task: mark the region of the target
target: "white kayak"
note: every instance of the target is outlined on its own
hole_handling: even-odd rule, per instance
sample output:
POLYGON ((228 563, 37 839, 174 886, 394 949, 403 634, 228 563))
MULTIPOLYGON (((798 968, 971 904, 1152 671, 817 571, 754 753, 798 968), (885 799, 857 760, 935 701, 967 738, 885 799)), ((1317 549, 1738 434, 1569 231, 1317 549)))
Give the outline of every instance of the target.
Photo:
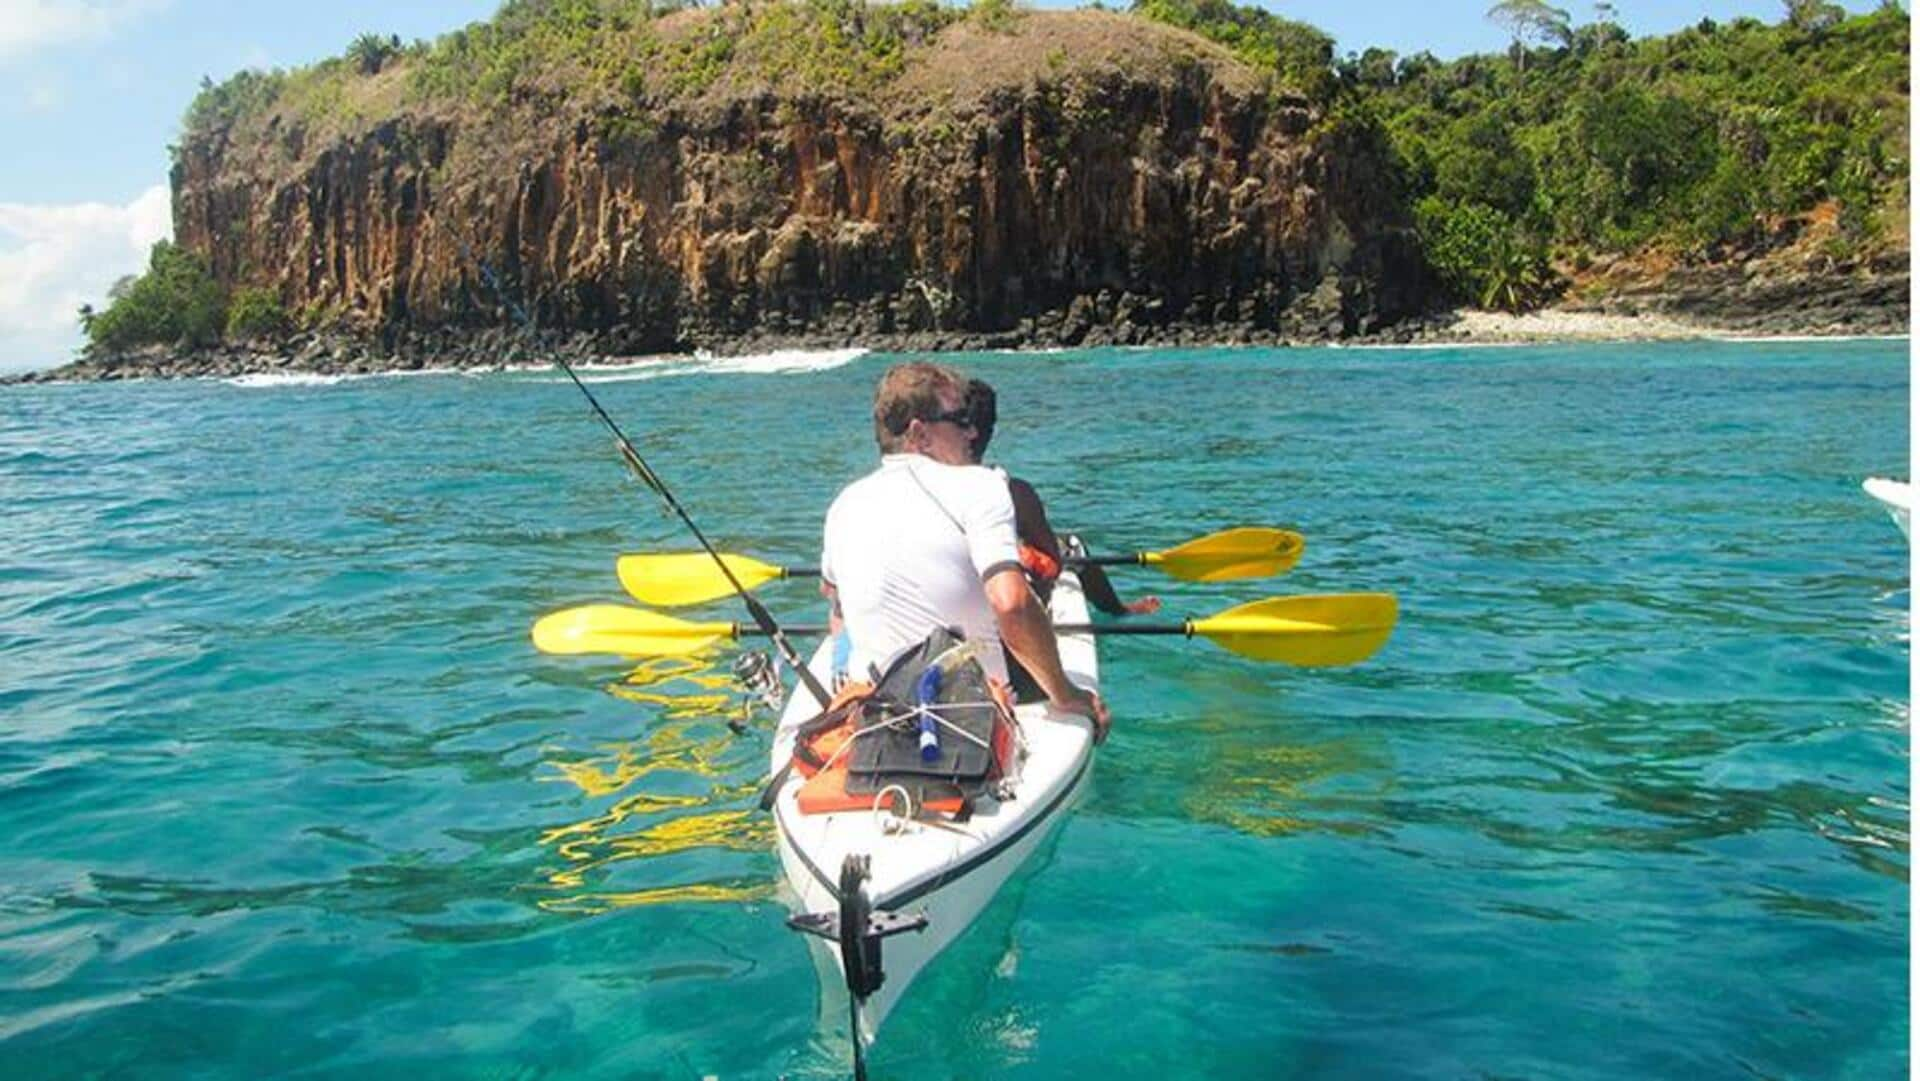
MULTIPOLYGON (((871 1042, 918 974, 973 922, 1012 873, 1030 857, 1084 788, 1093 757, 1093 724, 1086 716, 1055 712, 1043 703, 1016 707, 1021 749, 1010 778, 1011 798, 978 797, 969 820, 902 820, 882 809, 802 815, 795 799, 803 780, 795 774, 778 781, 772 804, 783 871, 793 894, 794 925, 822 956, 823 992, 832 999, 851 994, 856 1048, 871 1042), (862 977, 847 978, 847 951, 866 948, 840 933, 843 912, 885 938, 867 940, 878 947, 878 966, 856 951, 856 969, 878 970, 879 983, 862 996, 852 990, 862 977), (865 857, 867 878, 857 897, 845 896, 842 877, 850 857, 865 857)), ((795 688, 777 728, 771 754, 776 777, 791 757, 796 727, 819 713, 818 704, 802 689, 795 688)), ((1070 634, 1058 639, 1062 664, 1074 684, 1098 690, 1097 654, 1092 634, 1070 634)), ((1055 624, 1087 624, 1087 606, 1077 578, 1070 571, 1060 576, 1049 604, 1055 624)), ((831 680, 831 639, 817 650, 809 666, 824 684, 831 680)))
POLYGON ((1869 478, 1861 485, 1867 494, 1882 504, 1892 517, 1904 536, 1910 537, 1911 488, 1909 483, 1882 478, 1869 478))

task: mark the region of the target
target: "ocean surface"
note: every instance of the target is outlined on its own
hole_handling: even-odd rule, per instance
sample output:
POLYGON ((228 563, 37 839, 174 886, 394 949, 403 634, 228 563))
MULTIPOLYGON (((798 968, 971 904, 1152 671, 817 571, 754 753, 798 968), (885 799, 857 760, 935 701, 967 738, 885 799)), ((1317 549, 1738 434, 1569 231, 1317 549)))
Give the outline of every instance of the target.
MULTIPOLYGON (((1118 581, 1193 616, 1273 593, 1391 590, 1404 616, 1387 648, 1363 667, 1307 671, 1243 660, 1202 641, 1110 639, 1101 657, 1116 726, 1081 805, 968 934, 917 982, 871 1055, 874 1078, 1889 1078, 1908 1072, 1910 551, 1860 480, 1909 470, 1908 343, 1863 341, 1452 349, 1116 351, 952 358, 999 386, 1003 421, 993 455, 1046 494, 1054 519, 1105 552, 1157 548, 1233 523, 1287 524, 1308 536, 1306 558, 1284 579, 1193 586, 1133 571, 1118 581)), ((688 549, 681 527, 622 468, 576 390, 549 372, 0 388, 0 1078, 844 1078, 847 1040, 785 915, 769 819, 754 809, 771 719, 759 713, 736 735, 725 651, 705 663, 641 665, 536 654, 527 627, 559 606, 618 599, 617 553, 688 549)), ((887 356, 844 354, 659 361, 586 377, 716 543, 775 561, 813 564, 826 502, 874 461, 867 402, 887 356)), ((762 591, 783 618, 819 618, 810 584, 762 591)))

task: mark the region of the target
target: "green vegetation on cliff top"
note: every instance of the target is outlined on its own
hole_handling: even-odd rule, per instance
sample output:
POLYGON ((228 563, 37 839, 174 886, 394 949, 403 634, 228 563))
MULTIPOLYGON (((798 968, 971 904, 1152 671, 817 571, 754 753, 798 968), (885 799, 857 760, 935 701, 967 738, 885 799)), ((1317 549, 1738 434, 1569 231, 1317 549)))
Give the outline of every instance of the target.
MULTIPOLYGON (((1908 207, 1909 19, 1896 3, 1854 18, 1819 0, 1788 0, 1782 23, 1704 21, 1674 35, 1634 40, 1610 20, 1610 4, 1585 26, 1538 0, 1504 0, 1489 13, 1515 33, 1509 54, 1444 61, 1372 49, 1336 58, 1331 39, 1314 27, 1225 0, 1133 0, 1133 18, 1178 27, 1223 46, 1274 93, 1302 95, 1333 124, 1354 126, 1375 141, 1396 167, 1402 202, 1438 275, 1466 302, 1522 308, 1554 291, 1553 264, 1578 270, 1597 257, 1651 253, 1719 258, 1786 242, 1805 219, 1826 221, 1826 254, 1843 261, 1904 245, 1908 207)), ((769 0, 702 9, 645 0, 508 0, 494 17, 425 43, 365 33, 340 57, 292 71, 244 71, 219 84, 207 81, 187 112, 180 149, 244 140, 289 119, 312 147, 409 110, 454 110, 486 116, 597 115, 607 136, 646 135, 662 110, 750 93, 840 97, 892 114, 947 105, 887 93, 937 41, 960 25, 1006 37, 1010 53, 1042 79, 1103 59, 1048 39, 1068 24, 1060 14, 1030 18, 1008 0, 978 0, 966 9, 924 0, 873 6, 854 0, 769 0)), ((106 312, 87 315, 89 338, 98 346, 129 339, 120 296, 106 312)), ((155 335, 177 331, 168 320, 151 320, 155 335)))
POLYGON ((1597 21, 1575 27, 1566 12, 1535 0, 1505 0, 1488 13, 1514 31, 1508 56, 1470 56, 1451 62, 1372 49, 1336 61, 1318 31, 1221 0, 1137 0, 1135 11, 1187 27, 1228 45, 1251 62, 1331 75, 1318 84, 1339 117, 1383 134, 1429 263, 1463 300, 1491 307, 1526 308, 1553 290, 1552 261, 1580 270, 1597 257, 1655 251, 1687 257, 1724 258, 1791 240, 1804 215, 1834 218, 1824 253, 1841 262, 1905 243, 1908 209, 1910 19, 1897 3, 1853 19, 1821 0, 1789 0, 1779 26, 1747 18, 1720 25, 1709 18, 1674 35, 1632 40, 1599 4, 1597 21))

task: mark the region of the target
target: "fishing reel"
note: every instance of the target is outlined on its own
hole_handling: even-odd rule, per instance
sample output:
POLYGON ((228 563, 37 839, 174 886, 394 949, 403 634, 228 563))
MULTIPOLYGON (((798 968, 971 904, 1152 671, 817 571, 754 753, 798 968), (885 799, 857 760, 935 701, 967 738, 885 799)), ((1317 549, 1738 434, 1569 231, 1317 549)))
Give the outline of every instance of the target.
POLYGON ((770 655, 763 651, 747 651, 739 655, 733 666, 733 678, 750 702, 756 701, 769 711, 778 714, 784 703, 784 690, 776 663, 770 655))

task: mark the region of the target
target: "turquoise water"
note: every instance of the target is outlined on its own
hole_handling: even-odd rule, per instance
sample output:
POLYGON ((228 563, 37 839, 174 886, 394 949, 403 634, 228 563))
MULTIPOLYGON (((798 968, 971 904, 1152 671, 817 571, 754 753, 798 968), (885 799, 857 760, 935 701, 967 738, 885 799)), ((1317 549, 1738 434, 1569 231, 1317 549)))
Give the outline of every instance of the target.
MULTIPOLYGON (((1193 615, 1273 592, 1391 590, 1405 610, 1396 638, 1363 668, 1309 672, 1248 662, 1196 641, 1111 640, 1102 657, 1116 724, 1084 803, 968 936, 921 978, 873 1054, 874 1077, 1877 1078, 1905 1074, 1908 1042, 1908 549, 1858 481, 1908 472, 1906 342, 1401 351, 1161 351, 959 358, 1001 387, 1000 459, 1037 483, 1057 519, 1109 551, 1162 546, 1229 523, 1288 523, 1308 535, 1307 557, 1287 579, 1206 586, 1124 577, 1193 615)), ((545 610, 617 596, 615 553, 686 548, 677 524, 623 474, 574 389, 536 372, 253 387, 205 383, 8 388, 0 400, 0 1077, 844 1077, 839 1021, 821 1022, 813 963, 783 922, 769 822, 753 809, 768 720, 734 736, 710 674, 536 655, 525 630, 545 610)), ((762 374, 699 363, 596 377, 603 399, 717 542, 769 558, 812 563, 825 502, 872 460, 865 402, 885 357, 762 374)), ((777 613, 818 617, 807 585, 765 591, 777 613)))

